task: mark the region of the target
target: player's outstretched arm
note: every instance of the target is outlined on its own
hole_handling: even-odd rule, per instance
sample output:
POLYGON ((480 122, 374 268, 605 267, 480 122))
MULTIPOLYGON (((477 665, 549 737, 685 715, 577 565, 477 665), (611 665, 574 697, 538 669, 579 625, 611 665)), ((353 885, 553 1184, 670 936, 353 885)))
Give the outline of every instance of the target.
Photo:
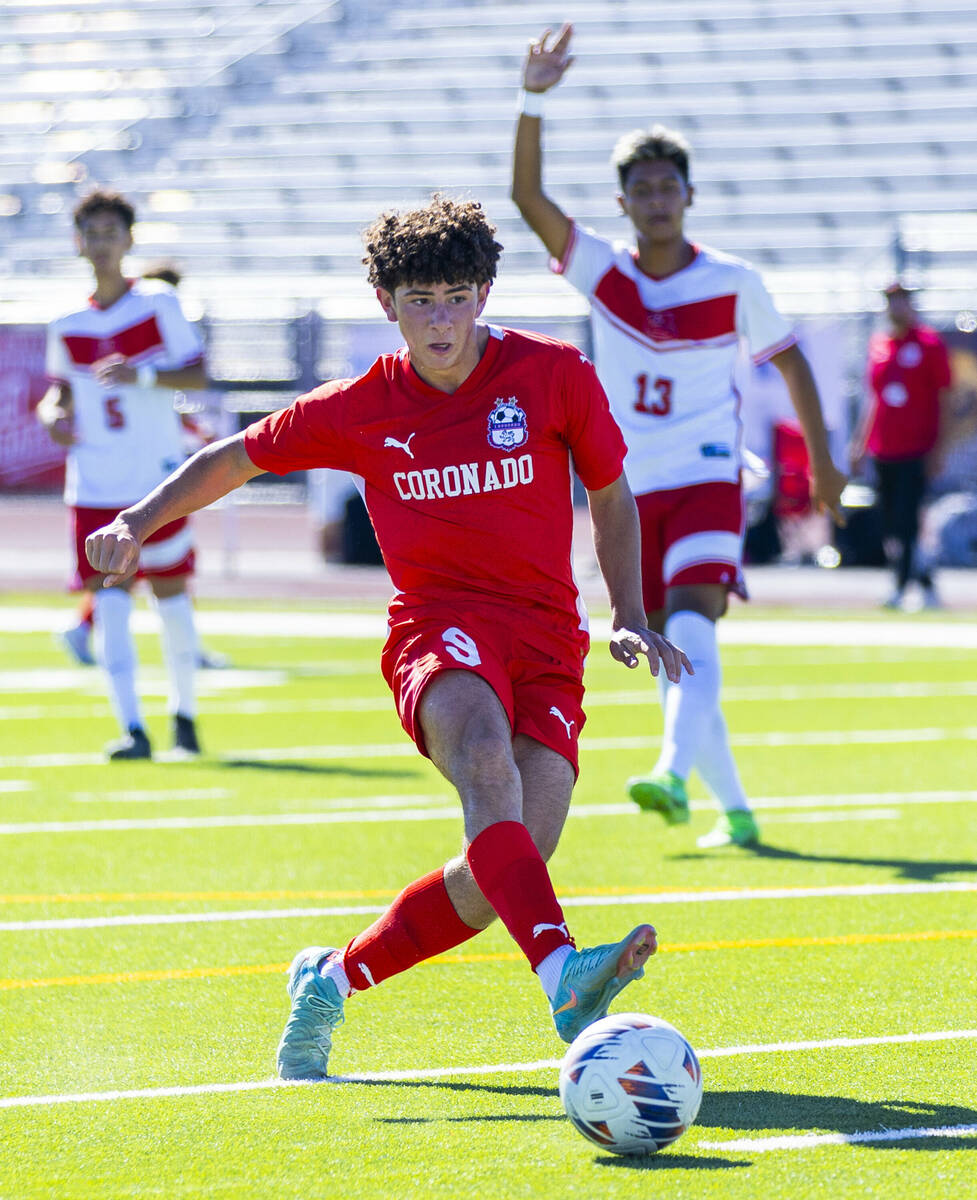
MULTIPOLYGON (((541 116, 522 111, 518 119, 514 146, 511 197, 525 220, 554 258, 562 259, 570 236, 571 222, 563 210, 545 194, 542 184, 541 116)), ((566 23, 551 44, 552 31, 546 30, 538 41, 531 41, 523 69, 523 90, 531 97, 540 97, 557 84, 573 61, 569 51, 573 27, 566 23)))
POLYGON ((653 675, 658 676, 660 664, 670 682, 678 683, 683 668, 692 675, 693 669, 686 655, 665 638, 647 628, 642 603, 640 567, 640 530, 636 506, 623 472, 616 481, 604 488, 588 492, 595 549, 599 565, 607 587, 611 604, 613 633, 610 648, 612 658, 630 668, 638 666, 639 654, 647 657, 653 675))
POLYGON ((246 454, 243 432, 206 447, 189 459, 143 500, 124 510, 108 525, 98 530, 86 539, 86 554, 93 569, 105 576, 104 586, 113 586, 130 576, 138 566, 140 548, 147 537, 162 526, 207 506, 262 472, 246 454))
POLYGON ((818 390, 807 359, 797 345, 793 345, 772 357, 771 362, 777 367, 784 379, 801 426, 810 461, 811 479, 811 498, 818 512, 829 511, 836 523, 842 527, 846 523, 841 504, 841 494, 848 481, 847 476, 836 467, 831 457, 818 390))

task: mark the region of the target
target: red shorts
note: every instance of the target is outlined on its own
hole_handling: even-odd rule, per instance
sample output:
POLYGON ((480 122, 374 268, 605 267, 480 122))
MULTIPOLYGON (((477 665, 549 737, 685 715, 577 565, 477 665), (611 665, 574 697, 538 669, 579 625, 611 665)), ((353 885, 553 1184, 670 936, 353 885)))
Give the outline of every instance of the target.
POLYGON ((582 708, 584 659, 588 646, 587 639, 563 639, 542 625, 528 626, 514 610, 475 611, 445 602, 409 616, 394 616, 381 659, 381 670, 392 691, 401 723, 422 754, 428 756, 418 715, 419 701, 426 686, 441 671, 463 669, 476 673, 492 687, 505 709, 513 734, 528 735, 567 759, 578 773, 578 738, 586 718, 582 708))
POLYGON ((745 510, 740 483, 714 482, 645 493, 636 497, 641 527, 643 596, 646 613, 664 609, 667 588, 687 584, 722 584, 745 599, 746 593, 742 572, 742 548, 745 525, 745 510))
MULTIPOLYGON (((183 517, 163 526, 148 537, 141 550, 139 568, 134 578, 168 577, 191 574, 194 566, 194 549, 188 518, 183 517)), ((75 573, 70 586, 74 590, 81 590, 96 574, 88 561, 85 551, 86 538, 103 526, 109 524, 121 510, 72 506, 71 510, 75 557, 75 573)))

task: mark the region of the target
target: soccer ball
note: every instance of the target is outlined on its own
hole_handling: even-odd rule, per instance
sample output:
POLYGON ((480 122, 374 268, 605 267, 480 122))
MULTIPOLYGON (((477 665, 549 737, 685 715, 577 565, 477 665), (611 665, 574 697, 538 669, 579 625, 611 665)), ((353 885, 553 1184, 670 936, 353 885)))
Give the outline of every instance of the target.
POLYGON ((558 1092, 567 1115, 579 1132, 602 1149, 621 1155, 654 1154, 677 1140, 698 1115, 703 1090, 701 1070, 694 1049, 675 1027, 660 1018, 636 1013, 609 1015, 585 1028, 572 1043, 561 1066, 558 1092))

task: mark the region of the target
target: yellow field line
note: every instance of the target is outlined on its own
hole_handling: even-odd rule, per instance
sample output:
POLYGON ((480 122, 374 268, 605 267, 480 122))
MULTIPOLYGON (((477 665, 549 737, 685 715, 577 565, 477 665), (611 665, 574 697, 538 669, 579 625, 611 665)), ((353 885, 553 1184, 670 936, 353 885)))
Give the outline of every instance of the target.
POLYGON ((289 963, 282 964, 248 965, 225 967, 204 967, 80 975, 31 980, 0 980, 0 991, 49 987, 151 982, 254 975, 286 971, 289 963))
MULTIPOLYGON (((977 930, 936 930, 798 937, 740 939, 668 944, 661 947, 659 953, 690 953, 703 951, 830 946, 844 946, 977 938, 977 930)), ((0 991, 43 988, 150 982, 257 975, 284 972, 289 967, 287 963, 221 967, 205 967, 81 975, 35 979, 0 979, 0 991)), ((518 951, 482 954, 452 954, 433 957, 420 965, 462 964, 519 961, 523 957, 518 951)))

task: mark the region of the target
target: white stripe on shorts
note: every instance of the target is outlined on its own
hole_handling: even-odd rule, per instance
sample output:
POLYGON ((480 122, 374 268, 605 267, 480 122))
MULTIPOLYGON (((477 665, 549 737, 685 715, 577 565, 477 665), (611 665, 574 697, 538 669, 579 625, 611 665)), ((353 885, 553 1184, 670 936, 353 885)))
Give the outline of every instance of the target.
POLYGON ((161 571, 169 569, 179 564, 193 548, 194 544, 190 526, 186 525, 183 529, 172 536, 161 541, 145 544, 140 551, 140 568, 149 571, 161 571))
POLYGON ((681 538, 669 547, 664 557, 663 568, 663 578, 667 585, 676 574, 690 566, 701 563, 718 562, 731 564, 738 573, 741 557, 741 540, 738 534, 722 531, 694 533, 681 538))

